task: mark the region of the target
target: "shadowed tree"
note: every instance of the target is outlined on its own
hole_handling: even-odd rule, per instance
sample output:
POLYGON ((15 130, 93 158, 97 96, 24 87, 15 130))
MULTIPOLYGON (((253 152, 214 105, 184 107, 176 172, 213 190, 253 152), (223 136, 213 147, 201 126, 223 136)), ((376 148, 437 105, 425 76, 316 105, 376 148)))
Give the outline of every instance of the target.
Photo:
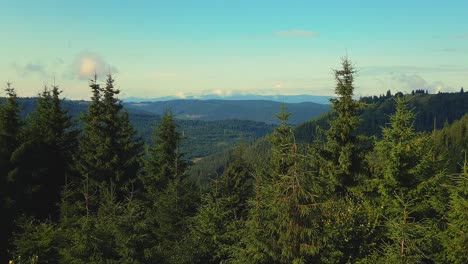
MULTIPOLYGON (((15 90, 9 82, 7 84, 4 90, 7 96, 6 104, 0 106, 0 210, 2 217, 0 217, 0 256, 7 256, 6 250, 11 233, 12 227, 12 222, 17 213, 15 201, 18 199, 18 193, 15 187, 15 182, 9 176, 15 165, 11 162, 11 156, 18 146, 20 142, 19 136, 22 128, 22 121, 20 118, 20 109, 15 90)), ((0 258, 1 261, 5 262, 8 260, 0 258)))
POLYGON ((38 97, 38 104, 35 110, 28 118, 27 126, 22 134, 22 138, 21 143, 12 156, 15 166, 12 176, 21 183, 23 190, 21 199, 23 204, 20 206, 25 214, 36 216, 41 219, 46 218, 51 216, 55 218, 58 216, 58 207, 56 206, 60 200, 60 195, 67 176, 70 172, 73 152, 76 146, 77 131, 72 129, 73 124, 66 110, 62 108, 59 96, 61 92, 57 86, 53 86, 51 91, 45 87, 38 97))
POLYGON ((182 139, 180 133, 177 128, 172 112, 166 111, 158 127, 154 129, 153 140, 153 145, 148 148, 148 154, 145 163, 145 171, 141 178, 144 186, 144 193, 147 209, 146 221, 149 228, 148 235, 154 243, 145 251, 145 255, 149 261, 156 261, 159 263, 179 263, 182 257, 181 248, 182 245, 181 240, 188 231, 188 219, 195 214, 198 199, 194 185, 190 182, 186 173, 187 168, 187 164, 183 159, 183 155, 179 151, 179 144, 182 139))

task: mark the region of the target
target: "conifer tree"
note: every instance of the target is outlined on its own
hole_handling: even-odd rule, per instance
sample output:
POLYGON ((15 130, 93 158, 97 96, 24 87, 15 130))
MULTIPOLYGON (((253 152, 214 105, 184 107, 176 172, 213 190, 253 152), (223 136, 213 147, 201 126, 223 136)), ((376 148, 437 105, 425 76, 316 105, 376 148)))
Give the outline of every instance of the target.
POLYGON ((187 168, 187 164, 183 159, 182 153, 179 152, 179 146, 182 139, 181 133, 177 130, 177 126, 172 111, 166 111, 162 117, 159 126, 154 129, 152 137, 153 146, 148 148, 147 150, 149 158, 146 159, 145 168, 145 176, 142 178, 145 183, 145 187, 150 195, 164 189, 167 185, 171 178, 173 178, 183 174, 187 168))
MULTIPOLYGON (((17 95, 14 88, 11 85, 11 83, 7 83, 5 90, 7 97, 6 105, 1 106, 0 111, 0 181, 2 194, 7 194, 7 189, 8 175, 13 168, 11 160, 11 156, 18 146, 20 139, 19 137, 22 125, 22 121, 20 118, 20 111, 19 104, 17 100, 17 95)), ((8 197, 2 197, 1 203, 2 207, 12 203, 10 202, 8 197)))
POLYGON ((11 233, 12 227, 12 222, 17 213, 15 203, 18 198, 15 188, 14 181, 9 175, 15 166, 11 161, 11 157, 13 153, 18 146, 20 142, 19 136, 22 129, 22 121, 20 117, 20 108, 17 99, 17 95, 11 83, 7 83, 5 90, 7 96, 6 105, 0 105, 0 212, 2 216, 0 220, 0 250, 0 256, 7 256, 6 250, 11 233))
POLYGON ((447 179, 439 167, 438 158, 433 154, 431 138, 424 134, 415 132, 413 126, 415 114, 407 108, 407 103, 404 98, 396 97, 396 112, 390 117, 391 123, 383 129, 383 139, 376 143, 373 155, 375 159, 371 164, 372 170, 380 177, 371 181, 377 184, 377 190, 380 195, 375 201, 380 205, 384 230, 384 236, 380 242, 380 249, 383 253, 379 261, 410 263, 422 261, 427 257, 437 259, 437 253, 430 249, 440 245, 437 235, 442 224, 441 220, 446 208, 448 192, 445 187, 447 179))
POLYGON ((22 136, 21 143, 12 156, 12 160, 15 164, 15 169, 11 174, 25 190, 21 194, 22 205, 20 205, 24 213, 41 218, 54 217, 58 217, 58 209, 57 204, 60 200, 60 194, 66 178, 70 171, 72 159, 72 154, 76 145, 77 130, 72 130, 73 123, 65 110, 62 108, 59 96, 61 92, 57 86, 53 86, 52 90, 48 90, 47 87, 39 94, 37 107, 34 112, 30 114, 26 127, 22 136))
POLYGON ((177 131, 176 124, 171 111, 166 111, 158 127, 154 130, 153 139, 153 145, 148 150, 148 157, 146 161, 145 173, 142 177, 143 184, 145 189, 144 194, 147 206, 147 213, 146 217, 147 225, 151 229, 147 231, 153 242, 145 252, 146 257, 152 261, 156 261, 160 263, 177 263, 181 261, 181 245, 180 240, 188 230, 188 218, 194 215, 196 210, 197 200, 193 184, 190 182, 186 173, 187 164, 183 159, 183 155, 179 151, 179 145, 182 138, 179 131, 177 131))
POLYGON ((318 251, 318 222, 313 220, 314 213, 318 212, 315 198, 313 177, 306 175, 305 163, 296 143, 292 129, 287 123, 290 115, 283 106, 280 113, 277 117, 281 121, 281 125, 277 127, 271 137, 272 149, 272 154, 269 173, 261 176, 261 181, 257 179, 255 187, 255 198, 251 200, 251 213, 248 221, 242 249, 237 260, 240 263, 244 262, 253 263, 307 263, 313 261, 318 251))
POLYGON ((243 157, 245 146, 241 145, 236 148, 233 160, 224 173, 212 183, 210 192, 203 196, 202 203, 197 214, 191 221, 190 242, 194 250, 190 263, 216 263, 232 261, 236 254, 238 247, 238 243, 242 237, 242 231, 245 227, 245 222, 248 216, 248 200, 252 198, 253 190, 253 180, 252 175, 253 169, 243 157))
POLYGON ((347 187, 352 186, 356 183, 357 174, 360 170, 360 166, 359 162, 361 153, 358 147, 358 140, 356 131, 361 121, 359 116, 360 103, 353 100, 354 88, 353 82, 356 71, 349 59, 346 57, 342 59, 342 69, 334 71, 337 84, 335 90, 338 97, 331 100, 333 111, 337 117, 330 121, 330 129, 326 132, 327 140, 324 149, 324 156, 321 170, 325 177, 329 177, 336 190, 340 193, 344 193, 347 187))
POLYGON ((82 137, 80 139, 78 154, 76 156, 77 172, 88 181, 91 186, 108 185, 115 183, 119 192, 130 184, 136 179, 137 174, 142 151, 142 147, 141 140, 136 137, 136 133, 131 125, 128 117, 128 113, 122 111, 122 104, 120 100, 115 97, 120 91, 114 87, 114 80, 112 76, 108 74, 105 88, 101 88, 97 81, 97 76, 89 83, 93 93, 87 114, 83 117, 84 125, 84 129, 82 137))
POLYGON ((466 157, 466 151, 465 153, 465 160, 463 164, 463 171, 455 179, 455 185, 451 190, 449 209, 447 216, 448 220, 447 229, 444 233, 444 239, 446 262, 455 263, 459 264, 468 262, 468 234, 467 236, 468 228, 468 161, 466 157))
POLYGON ((318 171, 318 176, 312 178, 315 185, 314 194, 319 196, 319 207, 321 211, 320 237, 322 242, 319 260, 324 263, 337 263, 352 262, 367 251, 365 241, 371 237, 373 232, 372 218, 373 214, 371 207, 361 193, 360 184, 365 176, 365 165, 362 160, 368 148, 365 137, 357 135, 357 131, 361 122, 360 114, 361 104, 353 99, 354 91, 354 78, 356 71, 350 60, 346 56, 342 61, 342 68, 334 71, 336 83, 335 91, 337 98, 331 99, 332 106, 331 119, 329 123, 329 128, 325 133, 325 142, 315 142, 309 150, 311 171, 307 177, 314 176, 313 172, 318 171))

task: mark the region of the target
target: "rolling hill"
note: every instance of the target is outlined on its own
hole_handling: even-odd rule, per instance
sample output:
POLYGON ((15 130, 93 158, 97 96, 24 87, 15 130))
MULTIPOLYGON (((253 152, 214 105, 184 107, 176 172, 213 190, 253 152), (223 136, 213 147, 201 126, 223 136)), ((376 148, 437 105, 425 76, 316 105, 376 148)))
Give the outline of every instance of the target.
MULTIPOLYGON (((177 118, 189 120, 204 120, 208 121, 221 120, 233 120, 231 119, 257 121, 272 124, 277 124, 276 114, 278 113, 282 103, 278 102, 262 100, 172 100, 170 101, 147 102, 133 103, 125 103, 125 106, 129 109, 149 112, 160 115, 167 109, 171 109, 177 118)), ((298 124, 309 120, 329 110, 331 106, 309 102, 301 103, 286 103, 288 111, 293 114, 290 120, 291 124, 298 124)))
POLYGON ((197 96, 189 96, 182 98, 174 96, 170 96, 154 98, 128 97, 123 99, 124 102, 131 102, 135 103, 142 102, 168 101, 173 100, 187 99, 188 100, 265 100, 278 102, 285 103, 295 103, 310 102, 322 104, 330 104, 329 99, 333 97, 329 96, 307 95, 266 95, 244 94, 221 95, 213 94, 207 94, 209 95, 197 96))

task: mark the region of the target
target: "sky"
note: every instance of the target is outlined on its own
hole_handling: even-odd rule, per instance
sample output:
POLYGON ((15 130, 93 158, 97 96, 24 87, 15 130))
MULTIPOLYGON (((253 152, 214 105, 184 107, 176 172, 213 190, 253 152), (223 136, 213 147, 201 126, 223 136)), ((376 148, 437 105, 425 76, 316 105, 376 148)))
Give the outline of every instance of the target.
POLYGON ((34 96, 46 85, 58 84, 67 99, 85 99, 90 97, 89 80, 96 71, 103 84, 107 73, 113 73, 122 98, 131 96, 149 98, 168 96, 184 97, 211 94, 226 96, 232 94, 290 95, 294 94, 333 95, 335 83, 332 70, 340 67, 341 58, 347 55, 358 71, 355 81, 355 95, 360 96, 382 94, 388 90, 406 92, 416 89, 426 89, 432 92, 452 92, 468 86, 468 1, 410 1, 299 1, 249 0, 147 1, 143 0, 127 1, 47 1, 0 0, 0 83, 12 82, 19 96, 34 96))

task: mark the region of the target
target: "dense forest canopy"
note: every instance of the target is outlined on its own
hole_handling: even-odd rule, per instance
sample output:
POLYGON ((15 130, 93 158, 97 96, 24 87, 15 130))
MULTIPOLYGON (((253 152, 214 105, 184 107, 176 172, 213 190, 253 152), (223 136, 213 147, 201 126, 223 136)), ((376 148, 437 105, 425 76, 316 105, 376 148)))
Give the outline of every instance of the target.
POLYGON ((291 126, 291 113, 285 104, 277 110, 278 125, 274 127, 253 121, 179 121, 170 109, 158 117, 125 109, 111 74, 102 85, 96 75, 89 83, 92 94, 90 103, 71 105, 60 97, 59 86, 44 87, 29 114, 24 116, 13 83, 5 87, 6 98, 0 103, 0 262, 27 263, 468 263, 468 249, 468 111, 467 92, 431 95, 419 90, 407 95, 388 92, 385 96, 354 99, 355 68, 348 58, 343 58, 341 68, 334 70, 336 98, 331 99, 331 110, 322 116, 295 128, 291 126), (219 156, 206 156, 215 152, 197 150, 190 156, 184 155, 210 137, 233 138, 228 145, 237 147, 219 156), (189 129, 185 122, 192 122, 192 129, 198 136, 184 146, 189 129), (206 158, 194 165, 188 160, 198 155, 206 158))

